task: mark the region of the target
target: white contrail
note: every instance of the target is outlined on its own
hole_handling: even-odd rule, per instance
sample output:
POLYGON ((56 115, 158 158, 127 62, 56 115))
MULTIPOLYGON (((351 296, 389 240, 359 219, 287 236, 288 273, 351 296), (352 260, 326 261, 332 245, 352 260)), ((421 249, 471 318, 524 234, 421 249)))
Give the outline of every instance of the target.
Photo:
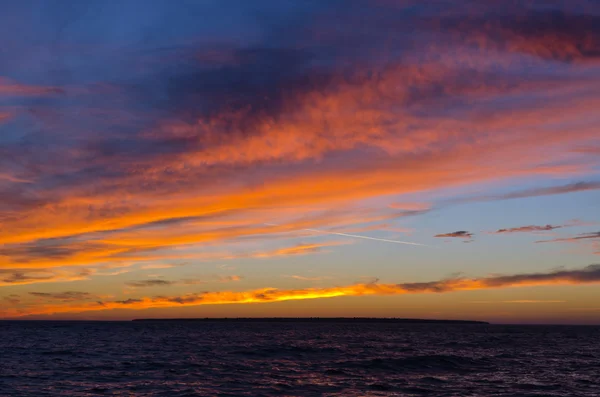
MULTIPOLYGON (((317 229, 312 229, 306 228, 301 230, 309 231, 319 233, 326 234, 343 236, 347 237, 363 239, 377 241, 392 243, 398 244, 420 246, 428 246, 425 244, 396 240, 383 239, 379 238, 351 234, 325 231, 317 229)), ((279 226, 278 224, 270 223, 265 223, 265 225, 272 226, 279 226)))

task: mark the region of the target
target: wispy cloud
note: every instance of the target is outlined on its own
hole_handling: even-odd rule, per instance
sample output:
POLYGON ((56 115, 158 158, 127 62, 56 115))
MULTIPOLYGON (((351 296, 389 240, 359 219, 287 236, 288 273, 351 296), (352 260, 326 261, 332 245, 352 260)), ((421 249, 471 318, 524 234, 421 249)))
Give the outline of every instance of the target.
POLYGON ((165 286, 169 286, 173 285, 177 283, 176 281, 172 281, 160 279, 147 279, 149 280, 144 280, 132 281, 126 282, 126 285, 132 287, 137 288, 150 287, 165 286))
POLYGON ((510 228, 500 229, 494 232, 489 232, 492 234, 503 234, 520 233, 524 232, 527 233, 544 232, 562 228, 578 226, 590 226, 596 224, 591 222, 586 222, 576 219, 574 219, 564 224, 558 225, 553 225, 549 224, 545 225, 530 225, 510 228))
POLYGON ((440 234, 438 234, 433 237, 440 238, 455 238, 472 239, 474 235, 473 233, 466 231, 455 231, 457 232, 453 232, 440 234))
POLYGON ((584 240, 596 239, 600 239, 600 232, 593 232, 589 233, 585 233, 579 234, 575 236, 564 238, 558 238, 547 240, 541 240, 535 242, 537 243, 561 242, 578 242, 584 240))
POLYGON ((10 294, 6 296, 3 296, 0 300, 4 302, 8 305, 17 305, 21 302, 21 298, 20 295, 16 294, 10 294))
POLYGON ((282 248, 271 251, 261 252, 249 254, 249 256, 257 258, 266 258, 284 256, 290 256, 312 254, 324 252, 324 248, 332 247, 342 245, 349 244, 349 242, 337 241, 332 242, 318 243, 301 243, 294 246, 282 248))
POLYGON ((150 279, 130 281, 125 283, 128 286, 134 288, 157 287, 167 287, 177 285, 196 285, 208 283, 224 283, 240 281, 244 277, 237 275, 219 275, 217 276, 202 278, 186 278, 178 280, 165 280, 160 278, 156 279, 150 279))
POLYGON ((291 275, 287 275, 283 277, 292 278, 297 280, 306 281, 321 281, 327 279, 331 277, 321 276, 315 276, 309 277, 311 276, 291 275))
POLYGON ((36 86, 32 85, 22 84, 9 80, 0 76, 0 96, 41 96, 61 94, 65 91, 59 87, 36 86))
POLYGON ((502 200, 526 198, 572 193, 596 190, 600 189, 600 182, 596 181, 590 182, 578 182, 565 185, 554 186, 542 188, 527 189, 498 195, 482 196, 465 199, 462 201, 483 201, 502 200))
POLYGON ((70 267, 30 268, 2 268, 0 265, 0 286, 10 286, 31 284, 46 283, 69 282, 87 280, 95 276, 112 276, 127 273, 133 271, 132 263, 115 263, 111 264, 100 265, 93 267, 84 267, 74 266, 70 267))
POLYGON ((535 243, 568 243, 577 244, 584 248, 586 253, 590 253, 596 255, 600 255, 600 232, 592 232, 588 233, 583 233, 572 236, 566 237, 560 237, 551 239, 543 240, 539 240, 535 243))
MULTIPOLYGON (((0 111, 0 123, 1 123, 8 120, 14 116, 12 114, 8 112, 4 112, 0 111)), ((0 179, 2 179, 1 176, 0 179)))
POLYGON ((509 304, 544 304, 561 303, 565 303, 568 301, 560 300, 529 300, 526 299, 522 300, 514 300, 492 301, 473 301, 469 303, 488 304, 496 304, 500 303, 509 304))
POLYGON ((423 212, 431 209, 432 207, 431 203, 419 202, 396 202, 389 205, 390 208, 403 210, 408 211, 414 211, 423 212))
POLYGON ((499 229, 491 234, 508 234, 512 233, 531 232, 549 231, 564 227, 563 225, 554 225, 546 224, 548 225, 541 226, 531 225, 511 228, 503 229, 499 229))
POLYGON ((171 264, 145 264, 147 265, 142 265, 138 267, 143 270, 156 269, 166 269, 176 267, 179 265, 171 264))
POLYGON ((51 293, 43 292, 29 292, 30 295, 40 298, 64 301, 76 301, 93 299, 97 299, 97 297, 91 293, 78 291, 67 291, 63 292, 55 292, 51 293))
POLYGON ((7 286, 54 282, 67 282, 85 280, 95 272, 90 269, 75 269, 71 270, 61 269, 4 269, 0 268, 0 286, 7 286))
POLYGON ((218 276, 217 279, 220 282, 234 282, 239 281, 243 279, 243 277, 238 275, 225 275, 223 276, 218 276))

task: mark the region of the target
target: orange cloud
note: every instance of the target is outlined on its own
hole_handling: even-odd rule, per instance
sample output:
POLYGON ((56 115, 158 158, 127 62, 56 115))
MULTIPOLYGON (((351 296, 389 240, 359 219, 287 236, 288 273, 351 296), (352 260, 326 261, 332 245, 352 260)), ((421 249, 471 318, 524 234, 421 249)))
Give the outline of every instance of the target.
MULTIPOLYGON (((109 140, 82 135, 83 145, 43 155, 51 160, 23 167, 43 180, 33 200, 22 189, 10 196, 12 205, 0 231, 0 243, 5 251, 0 267, 53 267, 111 262, 161 259, 157 249, 226 241, 239 238, 336 225, 331 217, 321 216, 326 210, 345 208, 350 214, 354 203, 385 195, 409 194, 521 177, 579 175, 594 169, 588 157, 583 161, 577 152, 565 150, 597 138, 596 110, 600 105, 598 83, 574 72, 567 78, 506 79, 492 74, 498 65, 509 66, 513 59, 502 54, 471 56, 465 51, 444 51, 425 46, 423 60, 392 59, 382 68, 357 64, 352 73, 334 73, 325 84, 315 84, 283 90, 277 113, 256 111, 250 106, 223 106, 208 115, 191 108, 191 118, 168 117, 147 130, 109 140), (35 255, 52 239, 71 239, 52 255, 35 255), (265 227, 264 222, 285 223, 279 227, 265 227)), ((28 87, 2 79, 0 92, 31 96, 57 92, 50 87, 28 87)), ((527 53, 541 54, 512 39, 500 47, 527 53)), ((511 31, 495 20, 488 29, 501 30, 503 38, 511 31)), ((568 192, 564 189, 537 193, 551 194, 568 192)), ((543 38, 535 36, 528 39, 535 44, 543 38)), ((582 186, 572 186, 569 191, 584 190, 582 186)), ((485 23, 476 27, 485 34, 485 23)), ((459 39, 470 44, 468 35, 459 39)))
POLYGON ((0 96, 42 96, 59 94, 64 92, 62 88, 54 87, 36 86, 30 85, 20 84, 7 79, 0 76, 0 96))
POLYGON ((463 291, 530 286, 586 284, 600 284, 600 265, 591 265, 581 269, 561 270, 545 273, 532 273, 476 278, 457 278, 427 282, 392 284, 369 283, 335 287, 283 290, 275 288, 265 288, 256 290, 239 292, 230 291, 210 292, 171 297, 162 296, 156 297, 131 298, 126 300, 99 302, 88 304, 45 305, 16 310, 6 309, 0 313, 3 317, 12 317, 39 314, 70 313, 116 309, 130 309, 135 310, 153 308, 224 304, 266 303, 292 300, 315 299, 348 296, 417 294, 422 293, 445 293, 457 291, 463 291))
POLYGON ((343 242, 314 243, 310 244, 306 243, 299 244, 291 247, 287 247, 268 252, 254 254, 253 257, 260 258, 264 258, 281 256, 298 255, 303 255, 316 253, 321 252, 323 248, 328 247, 349 244, 348 242, 343 242))
POLYGON ((10 113, 4 112, 0 112, 0 123, 1 123, 8 120, 14 116, 10 113))
POLYGON ((389 206, 390 208, 397 209, 412 211, 425 211, 431 209, 431 204, 429 203, 413 202, 398 202, 396 203, 391 203, 389 206))
POLYGON ((152 269, 164 269, 176 267, 178 265, 172 264, 148 264, 146 265, 142 265, 138 268, 145 270, 152 269))
MULTIPOLYGON (((542 166, 530 156, 519 156, 520 152, 581 140, 594 135, 592 131, 582 127, 570 135, 559 132, 544 134, 537 131, 547 123, 565 121, 586 112, 594 100, 583 93, 576 98, 570 113, 558 112, 549 103, 546 109, 514 109, 510 118, 502 118, 502 112, 482 112, 467 120, 439 119, 420 119, 398 112, 398 101, 406 97, 410 87, 406 79, 425 82, 428 74, 440 79, 448 76, 428 70, 399 68, 383 75, 382 81, 366 79, 356 84, 341 83, 338 91, 313 94, 302 100, 304 104, 276 124, 270 119, 263 120, 265 132, 248 136, 232 134, 230 143, 219 143, 209 151, 196 152, 156 159, 156 164, 116 182, 117 186, 94 186, 93 195, 80 188, 66 193, 63 200, 48 207, 27 214, 31 223, 20 222, 23 231, 18 240, 63 236, 84 231, 110 230, 179 217, 196 216, 263 207, 268 196, 274 192, 279 200, 268 201, 272 205, 286 205, 329 204, 333 201, 349 201, 390 193, 406 193, 489 180, 495 178, 548 173, 555 174, 577 171, 578 167, 542 166), (207 167, 283 161, 290 163, 321 156, 332 151, 348 151, 362 144, 378 147, 390 155, 358 162, 355 167, 332 165, 332 169, 291 170, 285 178, 271 177, 268 185, 229 191, 215 185, 209 185, 214 194, 209 198, 198 195, 208 187, 190 183, 164 201, 160 192, 138 191, 147 180, 166 183, 164 169, 169 170, 171 180, 194 180, 193 174, 206 176, 207 167), (518 127, 519 135, 504 135, 498 138, 490 132, 518 127), (70 223, 62 224, 55 219, 60 214, 69 214, 70 223), (367 115, 356 108, 374 108, 375 115, 367 115), (294 142, 291 146, 277 141, 279 135, 294 142), (305 111, 309 116, 313 111, 312 125, 305 125, 305 111), (108 207, 106 212, 90 213, 90 208, 108 207), (406 130, 410 124, 420 125, 404 135, 397 132, 406 130), (321 139, 329 140, 327 145, 318 144, 321 139), (287 123, 293 131, 285 133, 287 123), (386 92, 398 86, 398 92, 386 92), (345 134, 355 137, 348 142, 345 134), (307 145, 305 151, 297 145, 307 145)), ((220 136, 205 131, 204 127, 193 125, 181 129, 200 129, 203 136, 220 136)), ((238 179, 226 171, 220 171, 213 178, 238 179)), ((162 127, 156 134, 165 135, 172 127, 162 127)), ((18 237, 0 236, 2 240, 14 240, 18 237)), ((230 114, 218 116, 230 121, 230 114)), ((175 135, 196 134, 183 131, 175 135)))
MULTIPOLYGON (((252 257, 263 258, 321 251, 325 247, 351 243, 338 241, 281 248, 273 251, 232 254, 225 252, 184 253, 177 249, 187 246, 206 244, 228 240, 233 241, 237 238, 278 234, 282 237, 295 237, 287 234, 325 220, 334 221, 339 224, 343 224, 360 219, 356 213, 351 217, 343 212, 337 215, 333 214, 313 219, 309 218, 294 220, 284 225, 276 226, 249 224, 253 219, 231 219, 223 218, 217 222, 185 221, 175 228, 148 229, 116 231, 109 234, 78 235, 75 239, 46 239, 17 244, 8 244, 0 248, 0 267, 13 268, 45 268, 71 266, 93 265, 109 263, 126 263, 174 259, 181 260, 187 259, 206 260, 229 259, 252 257)), ((365 214, 365 220, 381 219, 381 216, 365 214)), ((162 264, 150 264, 146 266, 173 266, 162 264)), ((309 232, 313 235, 321 233, 309 232)))
POLYGON ((4 268, 0 267, 0 287, 4 287, 29 284, 44 283, 66 282, 86 280, 94 276, 111 276, 131 272, 133 263, 123 263, 115 262, 115 263, 99 265, 92 267, 87 267, 75 266, 40 268, 35 267, 25 268, 4 268))

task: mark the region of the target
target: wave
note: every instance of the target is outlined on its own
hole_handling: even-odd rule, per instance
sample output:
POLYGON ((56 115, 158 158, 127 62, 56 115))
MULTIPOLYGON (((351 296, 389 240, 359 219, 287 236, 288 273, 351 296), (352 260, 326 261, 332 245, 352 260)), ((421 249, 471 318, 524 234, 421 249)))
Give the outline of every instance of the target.
POLYGON ((366 360, 359 360, 338 362, 342 367, 360 369, 382 371, 427 373, 434 372, 453 372, 458 373, 479 372, 492 371, 495 367, 491 361, 487 359, 477 359, 453 355, 422 355, 399 358, 378 358, 366 360))

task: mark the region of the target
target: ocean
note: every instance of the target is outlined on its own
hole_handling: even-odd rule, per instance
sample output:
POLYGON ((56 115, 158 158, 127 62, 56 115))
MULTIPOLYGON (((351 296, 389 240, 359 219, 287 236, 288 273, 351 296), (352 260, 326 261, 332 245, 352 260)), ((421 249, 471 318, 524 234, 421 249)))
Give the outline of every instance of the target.
POLYGON ((0 396, 368 396, 600 396, 600 327, 584 326, 540 326, 502 325, 270 322, 36 322, 0 321, 0 396))

